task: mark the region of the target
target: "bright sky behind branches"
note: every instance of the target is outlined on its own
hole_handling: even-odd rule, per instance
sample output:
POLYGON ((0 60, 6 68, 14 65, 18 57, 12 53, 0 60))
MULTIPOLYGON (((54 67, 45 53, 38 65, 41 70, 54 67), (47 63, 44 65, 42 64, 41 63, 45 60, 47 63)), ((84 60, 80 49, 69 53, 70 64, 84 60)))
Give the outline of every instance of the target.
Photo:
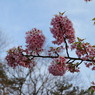
POLYGON ((94 37, 95 31, 94 33, 95 27, 92 22, 91 20, 94 16, 95 18, 95 0, 94 0, 91 2, 86 2, 83 0, 0 0, 0 30, 6 32, 9 36, 10 34, 11 39, 14 40, 14 44, 19 44, 17 45, 24 44, 25 42, 25 32, 29 31, 30 30, 35 27, 43 31, 46 36, 50 38, 47 39, 52 39, 50 35, 50 31, 49 30, 51 18, 56 14, 58 14, 58 12, 62 12, 66 11, 65 15, 66 15, 70 18, 74 25, 74 26, 77 36, 79 36, 83 38, 87 38, 87 40, 92 42, 92 41, 94 37))
POLYGON ((95 0, 93 0, 90 2, 86 2, 83 0, 0 0, 0 30, 6 33, 7 33, 8 36, 10 36, 10 39, 14 41, 10 44, 20 45, 25 45, 25 32, 29 31, 30 30, 35 27, 41 30, 42 30, 45 35, 50 40, 52 40, 52 36, 50 33, 50 29, 49 31, 50 26, 50 22, 52 18, 56 14, 58 14, 58 12, 62 12, 66 11, 65 15, 73 22, 77 37, 78 36, 83 38, 87 38, 85 39, 92 44, 95 44, 95 25, 93 25, 92 18, 94 18, 95 16, 95 0))

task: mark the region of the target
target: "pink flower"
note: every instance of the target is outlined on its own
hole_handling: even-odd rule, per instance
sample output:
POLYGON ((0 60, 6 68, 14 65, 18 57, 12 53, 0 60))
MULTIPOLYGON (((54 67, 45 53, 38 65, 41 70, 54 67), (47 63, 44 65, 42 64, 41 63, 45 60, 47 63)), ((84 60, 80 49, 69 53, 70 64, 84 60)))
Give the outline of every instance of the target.
POLYGON ((67 69, 66 64, 66 59, 64 57, 60 57, 56 59, 54 59, 51 63, 51 64, 48 69, 50 71, 48 72, 55 76, 60 76, 64 75, 67 69))
POLYGON ((94 64, 90 63, 85 63, 86 67, 88 67, 88 68, 94 64))
MULTIPOLYGON (((30 59, 22 53, 25 53, 25 49, 24 51, 21 47, 16 47, 18 48, 13 48, 9 50, 7 55, 6 58, 7 61, 9 66, 13 67, 14 68, 19 65, 25 67, 31 68, 35 66, 36 64, 36 62, 35 61, 30 59)), ((26 51, 26 53, 27 53, 27 52, 26 51)))
POLYGON ((76 53, 78 57, 83 59, 84 61, 88 59, 91 60, 95 60, 95 56, 94 58, 95 54, 95 48, 88 43, 86 43, 80 40, 81 41, 74 42, 72 46, 71 44, 71 50, 75 49, 76 53))
POLYGON ((93 69, 91 70, 95 70, 95 66, 91 68, 93 69))
POLYGON ((53 37, 57 40, 53 41, 54 44, 58 44, 59 45, 64 42, 64 39, 68 40, 68 43, 73 43, 75 41, 75 37, 74 32, 75 34, 74 29, 72 23, 66 16, 64 17, 61 15, 57 15, 52 19, 51 24, 51 25, 54 27, 50 28, 50 30, 53 35, 53 37))
POLYGON ((43 49, 42 48, 44 44, 45 40, 45 38, 42 32, 42 31, 39 30, 35 28, 34 29, 30 30, 32 31, 26 32, 26 41, 27 45, 26 46, 28 50, 33 52, 33 51, 37 53, 42 51, 43 49))
POLYGON ((80 69, 81 68, 77 67, 77 64, 75 64, 69 63, 67 66, 69 71, 72 73, 76 72, 80 72, 79 68, 80 69))
POLYGON ((95 87, 91 86, 93 87, 91 89, 95 91, 95 87))

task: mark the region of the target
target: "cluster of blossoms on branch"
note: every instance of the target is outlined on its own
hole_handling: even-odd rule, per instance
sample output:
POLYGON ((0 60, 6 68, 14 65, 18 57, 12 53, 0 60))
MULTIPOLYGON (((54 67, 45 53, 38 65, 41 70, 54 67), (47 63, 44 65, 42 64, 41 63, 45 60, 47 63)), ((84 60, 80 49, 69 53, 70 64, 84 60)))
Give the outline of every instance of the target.
POLYGON ((33 52, 38 53, 42 51, 43 49, 42 48, 44 44, 45 40, 45 36, 43 35, 42 31, 35 28, 30 31, 26 32, 26 41, 27 45, 26 46, 28 50, 33 52))
POLYGON ((53 61, 49 64, 52 64, 48 67, 49 73, 53 74, 55 76, 61 76, 65 74, 67 72, 65 71, 70 71, 71 73, 78 72, 79 72, 79 67, 78 69, 77 64, 73 64, 71 61, 68 65, 67 63, 67 59, 64 57, 61 56, 55 59, 53 59, 53 61))
POLYGON ((14 68, 19 65, 25 67, 30 68, 35 66, 36 64, 36 63, 32 58, 32 60, 28 58, 28 57, 23 54, 23 53, 27 53, 27 51, 22 49, 21 46, 18 46, 16 49, 15 47, 11 49, 8 51, 8 56, 7 54, 6 59, 8 63, 8 65, 14 68))
POLYGON ((65 73, 67 69, 66 63, 66 59, 64 57, 60 57, 55 59, 51 62, 51 64, 48 69, 50 71, 48 72, 54 75, 55 76, 59 76, 57 75, 62 76, 64 73, 65 75, 65 73))
POLYGON ((83 62, 85 62, 86 66, 86 67, 93 66, 92 69, 95 70, 94 64, 95 62, 95 46, 91 46, 89 43, 85 43, 84 44, 83 39, 78 38, 78 41, 76 42, 75 32, 73 26, 72 22, 69 20, 67 16, 63 16, 63 14, 55 15, 55 16, 56 17, 52 18, 51 23, 52 27, 50 28, 51 34, 52 32, 54 39, 55 37, 55 41, 52 41, 54 45, 55 44, 59 46, 57 48, 53 47, 50 47, 50 48, 47 55, 43 55, 40 53, 44 52, 43 46, 45 43, 45 37, 42 32, 42 31, 35 28, 34 28, 30 31, 26 32, 26 49, 22 49, 22 47, 18 46, 17 48, 13 48, 9 50, 7 55, 6 58, 8 65, 14 68, 19 65, 25 67, 29 68, 33 68, 37 63, 35 62, 35 58, 39 57, 42 58, 51 58, 52 60, 49 67, 48 66, 49 73, 50 73, 55 76, 61 76, 65 74, 67 70, 73 73, 75 72, 79 72, 79 65, 83 62), (78 58, 70 57, 68 50, 68 49, 75 50, 77 57, 78 58), (61 56, 60 53, 63 50, 65 50, 66 54, 66 56, 61 56))
POLYGON ((86 43, 82 41, 85 39, 82 39, 78 38, 78 42, 73 43, 73 45, 71 47, 72 51, 74 48, 76 51, 76 53, 78 57, 84 59, 82 60, 87 60, 87 59, 91 60, 95 60, 95 46, 91 46, 90 44, 86 42, 86 43))
POLYGON ((73 43, 75 40, 75 34, 74 36, 75 31, 74 33, 74 28, 72 27, 72 23, 65 15, 64 18, 61 14, 59 15, 54 15, 56 16, 52 19, 51 24, 51 25, 54 27, 50 28, 50 30, 53 35, 53 37, 57 40, 53 41, 54 44, 58 44, 59 45, 64 42, 66 41, 64 40, 68 40, 68 43, 73 43))
MULTIPOLYGON (((94 45, 92 46, 91 47, 90 43, 86 42, 82 42, 85 40, 83 39, 78 38, 77 37, 78 41, 74 43, 73 44, 71 47, 71 49, 76 51, 76 55, 79 56, 77 57, 82 59, 80 60, 87 61, 92 61, 90 62, 85 62, 86 67, 90 67, 91 66, 94 65, 95 59, 95 46, 94 45)), ((93 70, 95 70, 95 67, 93 66, 92 69, 93 70)))

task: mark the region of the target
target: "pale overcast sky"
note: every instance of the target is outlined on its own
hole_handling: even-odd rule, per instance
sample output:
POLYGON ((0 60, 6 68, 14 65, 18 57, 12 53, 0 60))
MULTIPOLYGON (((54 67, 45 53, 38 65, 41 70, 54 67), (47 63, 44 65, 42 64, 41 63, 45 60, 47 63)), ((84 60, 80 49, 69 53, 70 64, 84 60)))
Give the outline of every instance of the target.
POLYGON ((87 38, 87 40, 92 42, 92 41, 94 37, 95 31, 95 26, 94 26, 92 21, 91 20, 94 16, 95 18, 95 0, 91 1, 93 2, 88 2, 88 3, 83 0, 0 0, 0 27, 1 31, 2 31, 8 34, 8 36, 10 35, 12 41, 13 39, 14 43, 15 44, 19 44, 17 45, 24 44, 25 40, 25 32, 32 29, 32 28, 36 27, 44 32, 44 33, 47 37, 49 36, 48 40, 49 39, 52 39, 50 35, 49 26, 50 28, 50 22, 52 17, 59 12, 63 12, 66 11, 65 15, 66 15, 70 18, 74 25, 75 30, 78 37, 79 36, 85 38, 87 38))
POLYGON ((63 12, 66 11, 65 15, 73 22, 76 33, 76 35, 80 37, 88 39, 86 40, 92 43, 90 44, 95 44, 95 25, 93 25, 92 18, 94 18, 95 16, 95 0, 92 0, 92 2, 86 2, 83 0, 0 0, 0 30, 6 33, 10 38, 13 42, 10 44, 20 45, 25 44, 25 32, 29 31, 30 30, 35 27, 43 31, 43 32, 47 38, 51 40, 52 39, 50 33, 49 29, 50 27, 50 22, 52 17, 59 12, 63 12))

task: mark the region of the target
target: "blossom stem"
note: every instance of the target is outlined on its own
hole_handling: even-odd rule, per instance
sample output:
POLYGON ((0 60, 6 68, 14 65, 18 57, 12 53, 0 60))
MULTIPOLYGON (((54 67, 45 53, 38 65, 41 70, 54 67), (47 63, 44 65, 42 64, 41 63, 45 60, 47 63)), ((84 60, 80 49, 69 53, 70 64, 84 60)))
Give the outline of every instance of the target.
POLYGON ((68 47, 65 37, 64 39, 65 45, 67 55, 69 58, 68 47))

